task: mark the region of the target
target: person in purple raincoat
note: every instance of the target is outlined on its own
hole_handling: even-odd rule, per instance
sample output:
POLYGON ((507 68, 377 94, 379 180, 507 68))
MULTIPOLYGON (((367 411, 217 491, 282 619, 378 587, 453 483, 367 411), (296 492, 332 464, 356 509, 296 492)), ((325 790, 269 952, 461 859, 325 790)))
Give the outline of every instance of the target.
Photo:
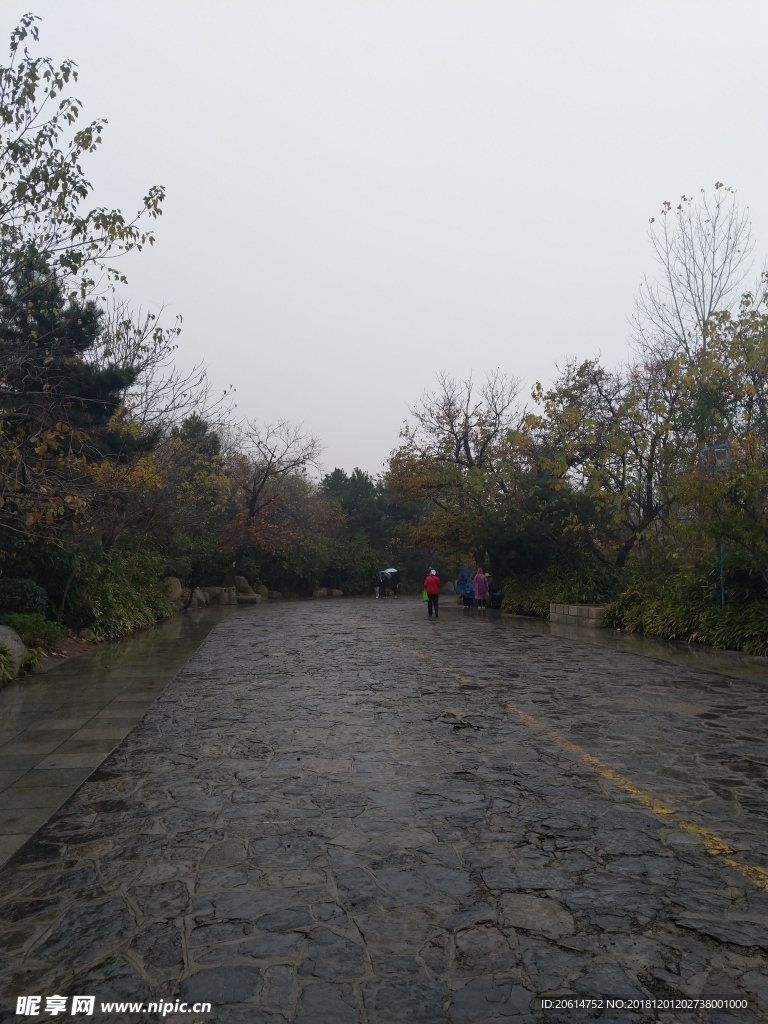
POLYGON ((473 590, 475 601, 475 606, 480 608, 485 609, 489 591, 488 582, 482 567, 479 567, 473 581, 473 590))

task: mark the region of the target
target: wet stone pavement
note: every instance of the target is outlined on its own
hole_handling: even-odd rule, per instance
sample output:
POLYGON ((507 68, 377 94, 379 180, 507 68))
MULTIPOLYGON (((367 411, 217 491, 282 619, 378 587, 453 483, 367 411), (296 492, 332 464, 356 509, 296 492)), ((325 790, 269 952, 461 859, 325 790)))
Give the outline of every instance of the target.
MULTIPOLYGON (((210 1000, 220 1024, 335 1024, 425 1022, 456 1024, 591 1020, 745 1021, 768 1020, 768 872, 766 795, 768 687, 508 626, 501 619, 445 610, 438 622, 428 621, 419 601, 324 601, 244 609, 222 621, 122 744, 0 874, 1 1020, 14 1020, 17 994, 90 994, 101 1000, 210 1000), (605 1008, 605 998, 745 998, 749 1009, 662 1012, 605 1008), (539 1010, 536 997, 602 998, 604 1009, 539 1010)), ((164 1020, 202 1020, 170 1012, 164 1020)), ((146 1013, 119 1020, 162 1019, 146 1013)))

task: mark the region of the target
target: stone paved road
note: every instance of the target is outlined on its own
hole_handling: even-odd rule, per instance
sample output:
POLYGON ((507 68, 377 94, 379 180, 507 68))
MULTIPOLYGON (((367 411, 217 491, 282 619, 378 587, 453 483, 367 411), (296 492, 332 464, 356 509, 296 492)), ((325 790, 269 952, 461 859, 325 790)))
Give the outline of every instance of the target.
POLYGON ((176 616, 151 629, 94 650, 87 658, 74 658, 44 674, 34 674, 0 690, 0 865, 4 864, 54 814, 132 730, 215 625, 232 610, 225 605, 176 616))
MULTIPOLYGON (((768 688, 536 633, 450 610, 430 623, 418 601, 390 600, 318 602, 248 609, 224 620, 133 732, 0 876, 3 1019, 14 1019, 16 994, 95 994, 99 1000, 210 999, 220 1024, 325 1024, 439 1022, 454 1024, 586 1020, 768 1020, 768 881, 765 732, 768 688), (657 1013, 538 1010, 533 997, 561 993, 598 998, 745 998, 748 1010, 657 1013)), ((148 1021, 159 1016, 124 1014, 100 1019, 148 1021)), ((200 1020, 171 1013, 164 1020, 200 1020)))

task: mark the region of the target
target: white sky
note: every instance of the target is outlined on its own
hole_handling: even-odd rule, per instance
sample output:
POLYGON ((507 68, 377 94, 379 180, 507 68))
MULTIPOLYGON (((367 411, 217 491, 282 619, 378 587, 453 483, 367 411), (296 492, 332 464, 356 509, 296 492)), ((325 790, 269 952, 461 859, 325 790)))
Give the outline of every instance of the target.
MULTIPOLYGON (((650 260, 646 226, 662 202, 724 180, 751 209, 761 259, 768 243, 765 0, 548 0, 434 0, 218 2, 39 0, 31 8, 43 16, 40 52, 77 61, 86 118, 109 118, 103 150, 87 164, 98 202, 132 211, 151 184, 165 184, 169 193, 155 249, 129 264, 129 296, 138 304, 184 315, 180 362, 204 360, 217 387, 235 384, 240 414, 302 422, 325 441, 325 466, 378 470, 395 444, 406 411, 441 368, 461 376, 499 366, 531 382, 551 379, 556 361, 601 352, 611 364, 623 359, 633 293, 650 260)), ((28 5, 6 2, 0 12, 4 36, 28 5)))

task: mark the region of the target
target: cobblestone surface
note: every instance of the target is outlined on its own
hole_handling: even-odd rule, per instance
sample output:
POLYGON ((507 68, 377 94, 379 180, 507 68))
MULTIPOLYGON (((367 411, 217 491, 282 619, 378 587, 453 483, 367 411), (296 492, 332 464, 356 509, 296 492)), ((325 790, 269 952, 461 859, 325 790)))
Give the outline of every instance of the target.
POLYGON ((98 1000, 210 1000, 220 1024, 328 1024, 430 1022, 493 1024, 516 1021, 766 1020, 768 1003, 768 892, 761 874, 738 866, 768 867, 765 746, 768 688, 519 629, 449 609, 434 623, 414 600, 316 602, 244 610, 224 620, 133 732, 0 876, 3 1014, 12 1020, 16 994, 95 994, 98 1000), (649 1010, 538 1010, 533 998, 569 993, 579 998, 748 998, 750 1009, 660 1013, 649 1010))

